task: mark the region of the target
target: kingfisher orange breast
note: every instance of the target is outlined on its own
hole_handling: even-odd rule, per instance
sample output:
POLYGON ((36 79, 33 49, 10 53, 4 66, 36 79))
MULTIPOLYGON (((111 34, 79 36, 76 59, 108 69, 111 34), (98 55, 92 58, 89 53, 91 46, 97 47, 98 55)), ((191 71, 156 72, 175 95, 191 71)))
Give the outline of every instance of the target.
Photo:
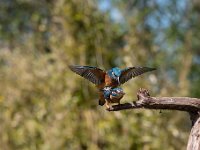
POLYGON ((97 86, 99 89, 102 89, 107 86, 112 87, 117 87, 118 85, 117 81, 116 81, 111 78, 110 78, 108 74, 105 74, 104 83, 101 84, 97 86))
POLYGON ((106 74, 105 77, 105 86, 107 86, 116 87, 118 84, 116 81, 109 77, 110 76, 106 74))
POLYGON ((106 86, 108 86, 112 85, 112 80, 106 73, 105 78, 105 82, 106 86))
POLYGON ((109 100, 110 103, 119 103, 123 96, 124 95, 122 95, 118 97, 113 97, 112 94, 109 100))
POLYGON ((121 99, 121 98, 116 99, 118 98, 112 98, 108 100, 110 103, 119 103, 121 99))

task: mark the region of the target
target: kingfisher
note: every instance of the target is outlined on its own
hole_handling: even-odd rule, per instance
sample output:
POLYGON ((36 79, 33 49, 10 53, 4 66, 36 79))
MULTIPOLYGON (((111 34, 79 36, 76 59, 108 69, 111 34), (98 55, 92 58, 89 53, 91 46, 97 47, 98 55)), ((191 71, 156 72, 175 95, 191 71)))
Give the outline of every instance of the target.
POLYGON ((147 72, 151 71, 156 70, 155 68, 143 67, 128 67, 124 69, 121 69, 117 67, 115 67, 107 71, 105 71, 99 68, 90 66, 84 66, 74 65, 70 65, 69 67, 72 71, 88 80, 97 86, 97 88, 101 90, 102 89, 106 87, 113 87, 111 88, 117 87, 131 79, 144 73, 147 72))
POLYGON ((110 103, 120 103, 120 101, 124 94, 123 90, 121 88, 117 88, 122 84, 123 84, 129 80, 146 72, 156 70, 155 68, 143 67, 128 67, 124 69, 121 69, 117 67, 115 67, 107 71, 105 71, 97 67, 88 66, 70 65, 69 67, 72 71, 86 79, 96 85, 99 90, 99 105, 103 106, 106 102, 106 107, 108 108, 110 103))
POLYGON ((122 99, 125 94, 122 88, 118 87, 116 88, 107 87, 103 88, 103 89, 99 91, 99 105, 103 106, 105 104, 107 108, 108 109, 112 109, 112 106, 109 104, 113 103, 117 103, 120 104, 120 100, 122 99))

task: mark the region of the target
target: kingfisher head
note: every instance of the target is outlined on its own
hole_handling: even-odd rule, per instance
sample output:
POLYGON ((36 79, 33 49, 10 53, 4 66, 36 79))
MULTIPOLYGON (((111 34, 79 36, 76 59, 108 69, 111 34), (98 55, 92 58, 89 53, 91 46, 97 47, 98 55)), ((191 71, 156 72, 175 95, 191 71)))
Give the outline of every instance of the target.
POLYGON ((118 87, 119 88, 113 88, 111 94, 112 96, 118 98, 118 97, 122 97, 125 93, 124 94, 123 89, 118 87))
POLYGON ((103 90, 103 94, 105 99, 110 99, 110 97, 115 98, 119 98, 124 97, 122 96, 126 93, 124 93, 122 88, 119 87, 111 89, 113 88, 110 87, 105 87, 103 90))
POLYGON ((119 78, 121 74, 121 69, 117 67, 116 67, 114 68, 113 68, 108 71, 108 75, 113 79, 118 81, 119 84, 119 78))

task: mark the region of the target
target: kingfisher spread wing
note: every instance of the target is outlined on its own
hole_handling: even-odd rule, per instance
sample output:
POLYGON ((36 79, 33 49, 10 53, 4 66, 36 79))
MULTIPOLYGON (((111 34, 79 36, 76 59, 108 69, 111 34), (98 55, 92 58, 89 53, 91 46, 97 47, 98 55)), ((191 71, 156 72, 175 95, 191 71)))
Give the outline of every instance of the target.
POLYGON ((156 70, 155 68, 141 67, 129 67, 127 68, 122 70, 120 76, 119 75, 119 80, 120 84, 123 84, 132 78, 133 78, 147 72, 151 71, 156 70))
POLYGON ((129 67, 122 70, 120 68, 116 67, 114 68, 113 68, 107 71, 107 74, 111 80, 114 86, 120 86, 118 85, 123 84, 132 78, 140 75, 146 72, 152 71, 156 69, 155 68, 141 67, 129 67))
POLYGON ((105 74, 107 74, 102 70, 96 67, 86 66, 70 65, 69 68, 74 72, 83 77, 91 82, 96 85, 100 85, 100 84, 104 83, 105 78, 105 74))
POLYGON ((72 65, 68 67, 76 73, 81 76, 88 80, 94 84, 100 89, 102 89, 107 86, 113 88, 118 86, 121 84, 123 84, 132 78, 133 78, 147 72, 151 71, 156 70, 155 68, 143 67, 129 67, 121 70, 120 68, 116 67, 115 67, 111 69, 106 72, 97 67, 85 66, 72 65))

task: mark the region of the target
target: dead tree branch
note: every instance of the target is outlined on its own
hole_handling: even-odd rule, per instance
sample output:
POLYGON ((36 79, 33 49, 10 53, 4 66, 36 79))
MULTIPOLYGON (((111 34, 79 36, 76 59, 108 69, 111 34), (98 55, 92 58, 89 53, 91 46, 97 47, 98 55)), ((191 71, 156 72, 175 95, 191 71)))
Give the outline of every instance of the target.
POLYGON ((128 103, 117 105, 112 106, 112 108, 107 110, 112 111, 116 111, 128 109, 137 109, 141 108, 148 109, 157 109, 162 110, 160 109, 174 110, 185 111, 191 113, 195 113, 199 111, 200 111, 200 99, 195 98, 183 97, 150 97, 150 95, 148 91, 144 89, 140 89, 137 94, 138 100, 130 103, 128 103))
POLYGON ((187 150, 199 150, 200 148, 200 99, 196 98, 182 97, 151 97, 149 93, 146 89, 140 89, 137 94, 137 96, 138 100, 130 103, 128 103, 117 105, 111 106, 113 107, 107 110, 110 111, 116 111, 130 109, 142 109, 140 108, 147 109, 157 109, 161 110, 163 109, 172 110, 185 111, 189 113, 192 124, 192 127, 187 146, 187 150))

